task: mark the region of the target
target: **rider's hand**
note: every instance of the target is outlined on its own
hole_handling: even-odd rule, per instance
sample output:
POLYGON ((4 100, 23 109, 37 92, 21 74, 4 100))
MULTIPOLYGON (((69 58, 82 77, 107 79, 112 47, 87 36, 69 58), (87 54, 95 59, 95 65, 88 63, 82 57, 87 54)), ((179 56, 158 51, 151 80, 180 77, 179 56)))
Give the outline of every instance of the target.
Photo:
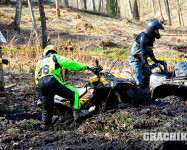
POLYGON ((93 72, 95 71, 95 67, 93 66, 91 67, 87 66, 87 69, 93 72))
POLYGON ((159 63, 164 66, 166 62, 164 61, 158 60, 157 63, 159 63))
POLYGON ((2 63, 7 65, 9 62, 7 59, 2 59, 2 63))

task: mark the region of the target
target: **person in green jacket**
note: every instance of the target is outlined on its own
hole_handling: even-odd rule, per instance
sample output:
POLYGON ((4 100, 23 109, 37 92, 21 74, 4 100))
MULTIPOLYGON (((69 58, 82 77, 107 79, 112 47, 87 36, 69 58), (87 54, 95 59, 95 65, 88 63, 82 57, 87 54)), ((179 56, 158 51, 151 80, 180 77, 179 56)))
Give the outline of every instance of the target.
POLYGON ((60 80, 61 73, 62 71, 62 67, 64 67, 71 70, 83 71, 87 69, 91 70, 91 68, 84 64, 75 61, 65 57, 58 55, 55 46, 51 45, 49 45, 44 49, 43 56, 38 62, 36 66, 35 75, 35 83, 39 90, 39 95, 41 96, 42 102, 42 120, 46 126, 50 125, 52 122, 53 113, 54 107, 54 95, 58 95, 65 98, 69 99, 72 107, 73 107, 73 116, 75 120, 76 120, 80 119, 83 115, 80 110, 81 106, 79 99, 79 94, 76 89, 71 86, 60 80))

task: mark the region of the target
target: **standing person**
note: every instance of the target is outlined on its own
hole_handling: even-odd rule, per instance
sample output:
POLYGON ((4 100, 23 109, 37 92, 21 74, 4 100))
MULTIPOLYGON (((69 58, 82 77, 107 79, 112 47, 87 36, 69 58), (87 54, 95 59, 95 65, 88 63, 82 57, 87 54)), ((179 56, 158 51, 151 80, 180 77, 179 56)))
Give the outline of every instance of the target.
POLYGON ((73 70, 82 71, 88 69, 92 70, 86 65, 75 61, 65 57, 58 55, 55 46, 51 45, 49 45, 44 49, 43 56, 38 62, 36 66, 35 75, 35 81, 36 85, 39 89, 39 94, 41 95, 42 99, 42 120, 46 126, 50 125, 52 123, 52 119, 54 107, 54 95, 58 95, 65 98, 69 99, 71 101, 71 105, 74 109, 73 114, 74 119, 77 120, 83 116, 82 112, 80 110, 81 107, 79 99, 79 94, 76 89, 75 89, 71 86, 61 81, 60 78, 62 70, 62 66, 63 67, 73 70))
POLYGON ((147 25, 146 28, 146 32, 143 32, 138 35, 135 40, 131 49, 131 53, 129 57, 129 62, 131 69, 133 75, 135 80, 138 87, 141 88, 143 87, 143 79, 148 76, 152 73, 149 69, 147 58, 150 57, 152 61, 153 61, 156 63, 161 63, 163 66, 164 62, 165 61, 160 61, 155 58, 152 48, 153 48, 153 44, 155 40, 155 38, 158 39, 160 38, 159 29, 164 30, 164 27, 156 20, 150 20, 147 25))

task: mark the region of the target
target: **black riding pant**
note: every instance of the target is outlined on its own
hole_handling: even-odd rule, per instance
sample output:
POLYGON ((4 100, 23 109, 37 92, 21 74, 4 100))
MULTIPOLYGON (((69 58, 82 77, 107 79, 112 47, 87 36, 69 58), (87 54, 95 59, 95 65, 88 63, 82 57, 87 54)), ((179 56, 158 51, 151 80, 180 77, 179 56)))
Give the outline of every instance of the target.
POLYGON ((52 76, 48 76, 42 77, 39 81, 39 93, 42 100, 42 121, 47 125, 52 123, 52 120, 54 108, 54 96, 57 95, 58 95, 65 98, 69 99, 71 103, 71 107, 72 105, 73 107, 74 103, 76 92, 66 86, 67 84, 62 85, 55 77, 51 75, 52 76))

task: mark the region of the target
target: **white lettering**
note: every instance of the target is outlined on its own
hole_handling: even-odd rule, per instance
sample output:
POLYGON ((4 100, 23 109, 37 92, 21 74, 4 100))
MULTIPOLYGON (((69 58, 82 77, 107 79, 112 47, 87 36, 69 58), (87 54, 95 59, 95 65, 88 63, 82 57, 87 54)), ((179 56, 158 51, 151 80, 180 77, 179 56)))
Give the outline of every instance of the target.
POLYGON ((181 133, 179 131, 177 134, 177 139, 175 140, 180 141, 181 140, 180 137, 181 133))
POLYGON ((181 141, 187 141, 187 133, 181 133, 181 141))
POLYGON ((148 141, 187 141, 187 133, 176 132, 164 133, 160 132, 154 133, 156 132, 152 132, 150 133, 143 133, 143 140, 148 141))
POLYGON ((143 140, 148 141, 150 140, 149 133, 144 133, 143 136, 143 140))
POLYGON ((156 141, 156 133, 150 133, 150 141, 156 141))
POLYGON ((160 131, 157 135, 157 140, 159 141, 163 141, 163 136, 161 132, 160 131))
POLYGON ((171 132, 170 135, 170 141, 176 141, 176 133, 171 132))
POLYGON ((169 133, 163 133, 163 135, 164 141, 169 141, 169 133))

